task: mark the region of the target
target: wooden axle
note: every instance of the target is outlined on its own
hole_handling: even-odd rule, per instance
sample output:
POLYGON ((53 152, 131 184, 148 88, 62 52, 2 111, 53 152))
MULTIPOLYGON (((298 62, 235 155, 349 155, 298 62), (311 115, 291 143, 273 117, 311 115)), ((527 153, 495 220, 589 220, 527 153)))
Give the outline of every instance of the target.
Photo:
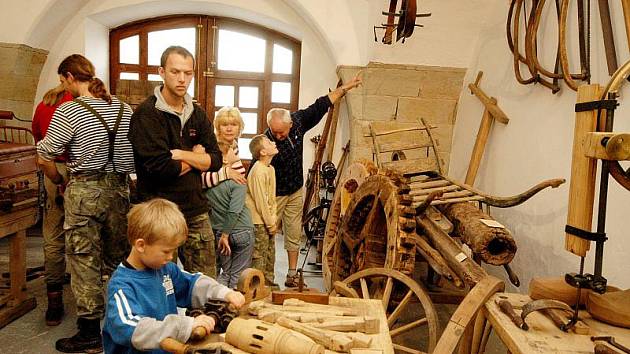
POLYGON ((621 161, 630 160, 630 133, 593 132, 585 134, 584 139, 582 142, 582 150, 585 156, 595 159, 621 161))

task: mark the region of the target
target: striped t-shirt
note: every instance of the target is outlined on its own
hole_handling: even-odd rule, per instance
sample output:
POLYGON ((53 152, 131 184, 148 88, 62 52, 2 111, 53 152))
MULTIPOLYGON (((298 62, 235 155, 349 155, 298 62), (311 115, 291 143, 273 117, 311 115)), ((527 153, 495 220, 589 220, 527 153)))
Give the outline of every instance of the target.
POLYGON ((115 138, 113 163, 108 163, 109 141, 107 132, 100 120, 78 103, 72 101, 64 103, 56 109, 45 138, 37 144, 37 152, 43 159, 52 160, 63 153, 67 149, 70 155, 66 165, 71 173, 86 171, 94 171, 103 169, 107 172, 120 172, 129 173, 134 171, 134 163, 132 146, 127 138, 132 111, 130 106, 112 96, 112 104, 97 98, 82 96, 78 98, 89 105, 102 116, 112 131, 122 103, 124 106, 123 115, 115 138))
POLYGON ((221 183, 229 178, 227 175, 227 168, 231 168, 245 177, 246 170, 242 163, 240 159, 239 154, 238 144, 234 143, 233 149, 235 154, 238 159, 229 166, 226 165, 222 166, 220 170, 216 172, 202 172, 202 188, 206 189, 214 187, 221 183))

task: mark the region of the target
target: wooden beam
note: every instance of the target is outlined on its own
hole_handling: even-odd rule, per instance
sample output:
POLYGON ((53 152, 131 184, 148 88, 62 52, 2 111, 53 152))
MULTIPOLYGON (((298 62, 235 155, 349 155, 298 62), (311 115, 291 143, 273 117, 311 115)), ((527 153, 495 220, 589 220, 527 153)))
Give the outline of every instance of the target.
MULTIPOLYGON (((591 231, 596 180, 597 160, 586 157, 583 148, 582 141, 587 134, 596 131, 597 123, 597 111, 576 112, 572 158, 567 221, 568 225, 587 231, 591 231)), ((565 250, 584 258, 590 247, 590 241, 578 237, 566 232, 565 239, 565 250)), ((594 85, 583 85, 578 88, 577 99, 578 103, 595 101, 599 99, 601 87, 595 83, 594 85)))
POLYGON ((478 97, 487 110, 492 114, 492 116, 500 122, 506 124, 509 122, 509 119, 505 113, 498 107, 497 103, 492 101, 492 99, 477 85, 483 73, 481 70, 478 75, 475 83, 470 83, 468 86, 471 91, 471 93, 478 97))

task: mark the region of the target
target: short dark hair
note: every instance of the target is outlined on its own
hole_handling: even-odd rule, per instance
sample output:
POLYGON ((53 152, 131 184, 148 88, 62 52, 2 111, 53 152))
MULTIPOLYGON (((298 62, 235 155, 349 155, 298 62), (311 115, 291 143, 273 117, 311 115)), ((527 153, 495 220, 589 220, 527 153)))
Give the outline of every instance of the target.
POLYGON ((184 57, 185 58, 191 57, 193 60, 193 68, 195 65, 195 59, 192 53, 185 48, 181 46, 169 46, 169 47, 165 49, 161 56, 160 65, 163 68, 165 68, 166 62, 169 56, 170 55, 174 53, 178 54, 184 57))

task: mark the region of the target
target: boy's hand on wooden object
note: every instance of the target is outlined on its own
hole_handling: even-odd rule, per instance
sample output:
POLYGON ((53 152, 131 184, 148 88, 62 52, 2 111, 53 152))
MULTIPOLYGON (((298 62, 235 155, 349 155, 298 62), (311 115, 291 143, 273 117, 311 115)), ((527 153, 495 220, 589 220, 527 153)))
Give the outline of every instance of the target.
POLYGON ((219 241, 218 248, 218 249, 222 255, 226 256, 230 256, 231 254, 231 249, 229 243, 229 235, 227 234, 222 234, 219 241))
POLYGON ((233 305, 236 309, 240 309, 245 303, 245 298, 242 293, 241 293, 237 291, 231 291, 226 295, 225 300, 233 305))
POLYGON ((207 334, 211 333, 215 326, 215 322, 213 318, 209 316, 205 315, 200 315, 196 317, 195 316, 193 323, 193 327, 192 325, 193 330, 198 327, 203 327, 206 331, 207 334))

